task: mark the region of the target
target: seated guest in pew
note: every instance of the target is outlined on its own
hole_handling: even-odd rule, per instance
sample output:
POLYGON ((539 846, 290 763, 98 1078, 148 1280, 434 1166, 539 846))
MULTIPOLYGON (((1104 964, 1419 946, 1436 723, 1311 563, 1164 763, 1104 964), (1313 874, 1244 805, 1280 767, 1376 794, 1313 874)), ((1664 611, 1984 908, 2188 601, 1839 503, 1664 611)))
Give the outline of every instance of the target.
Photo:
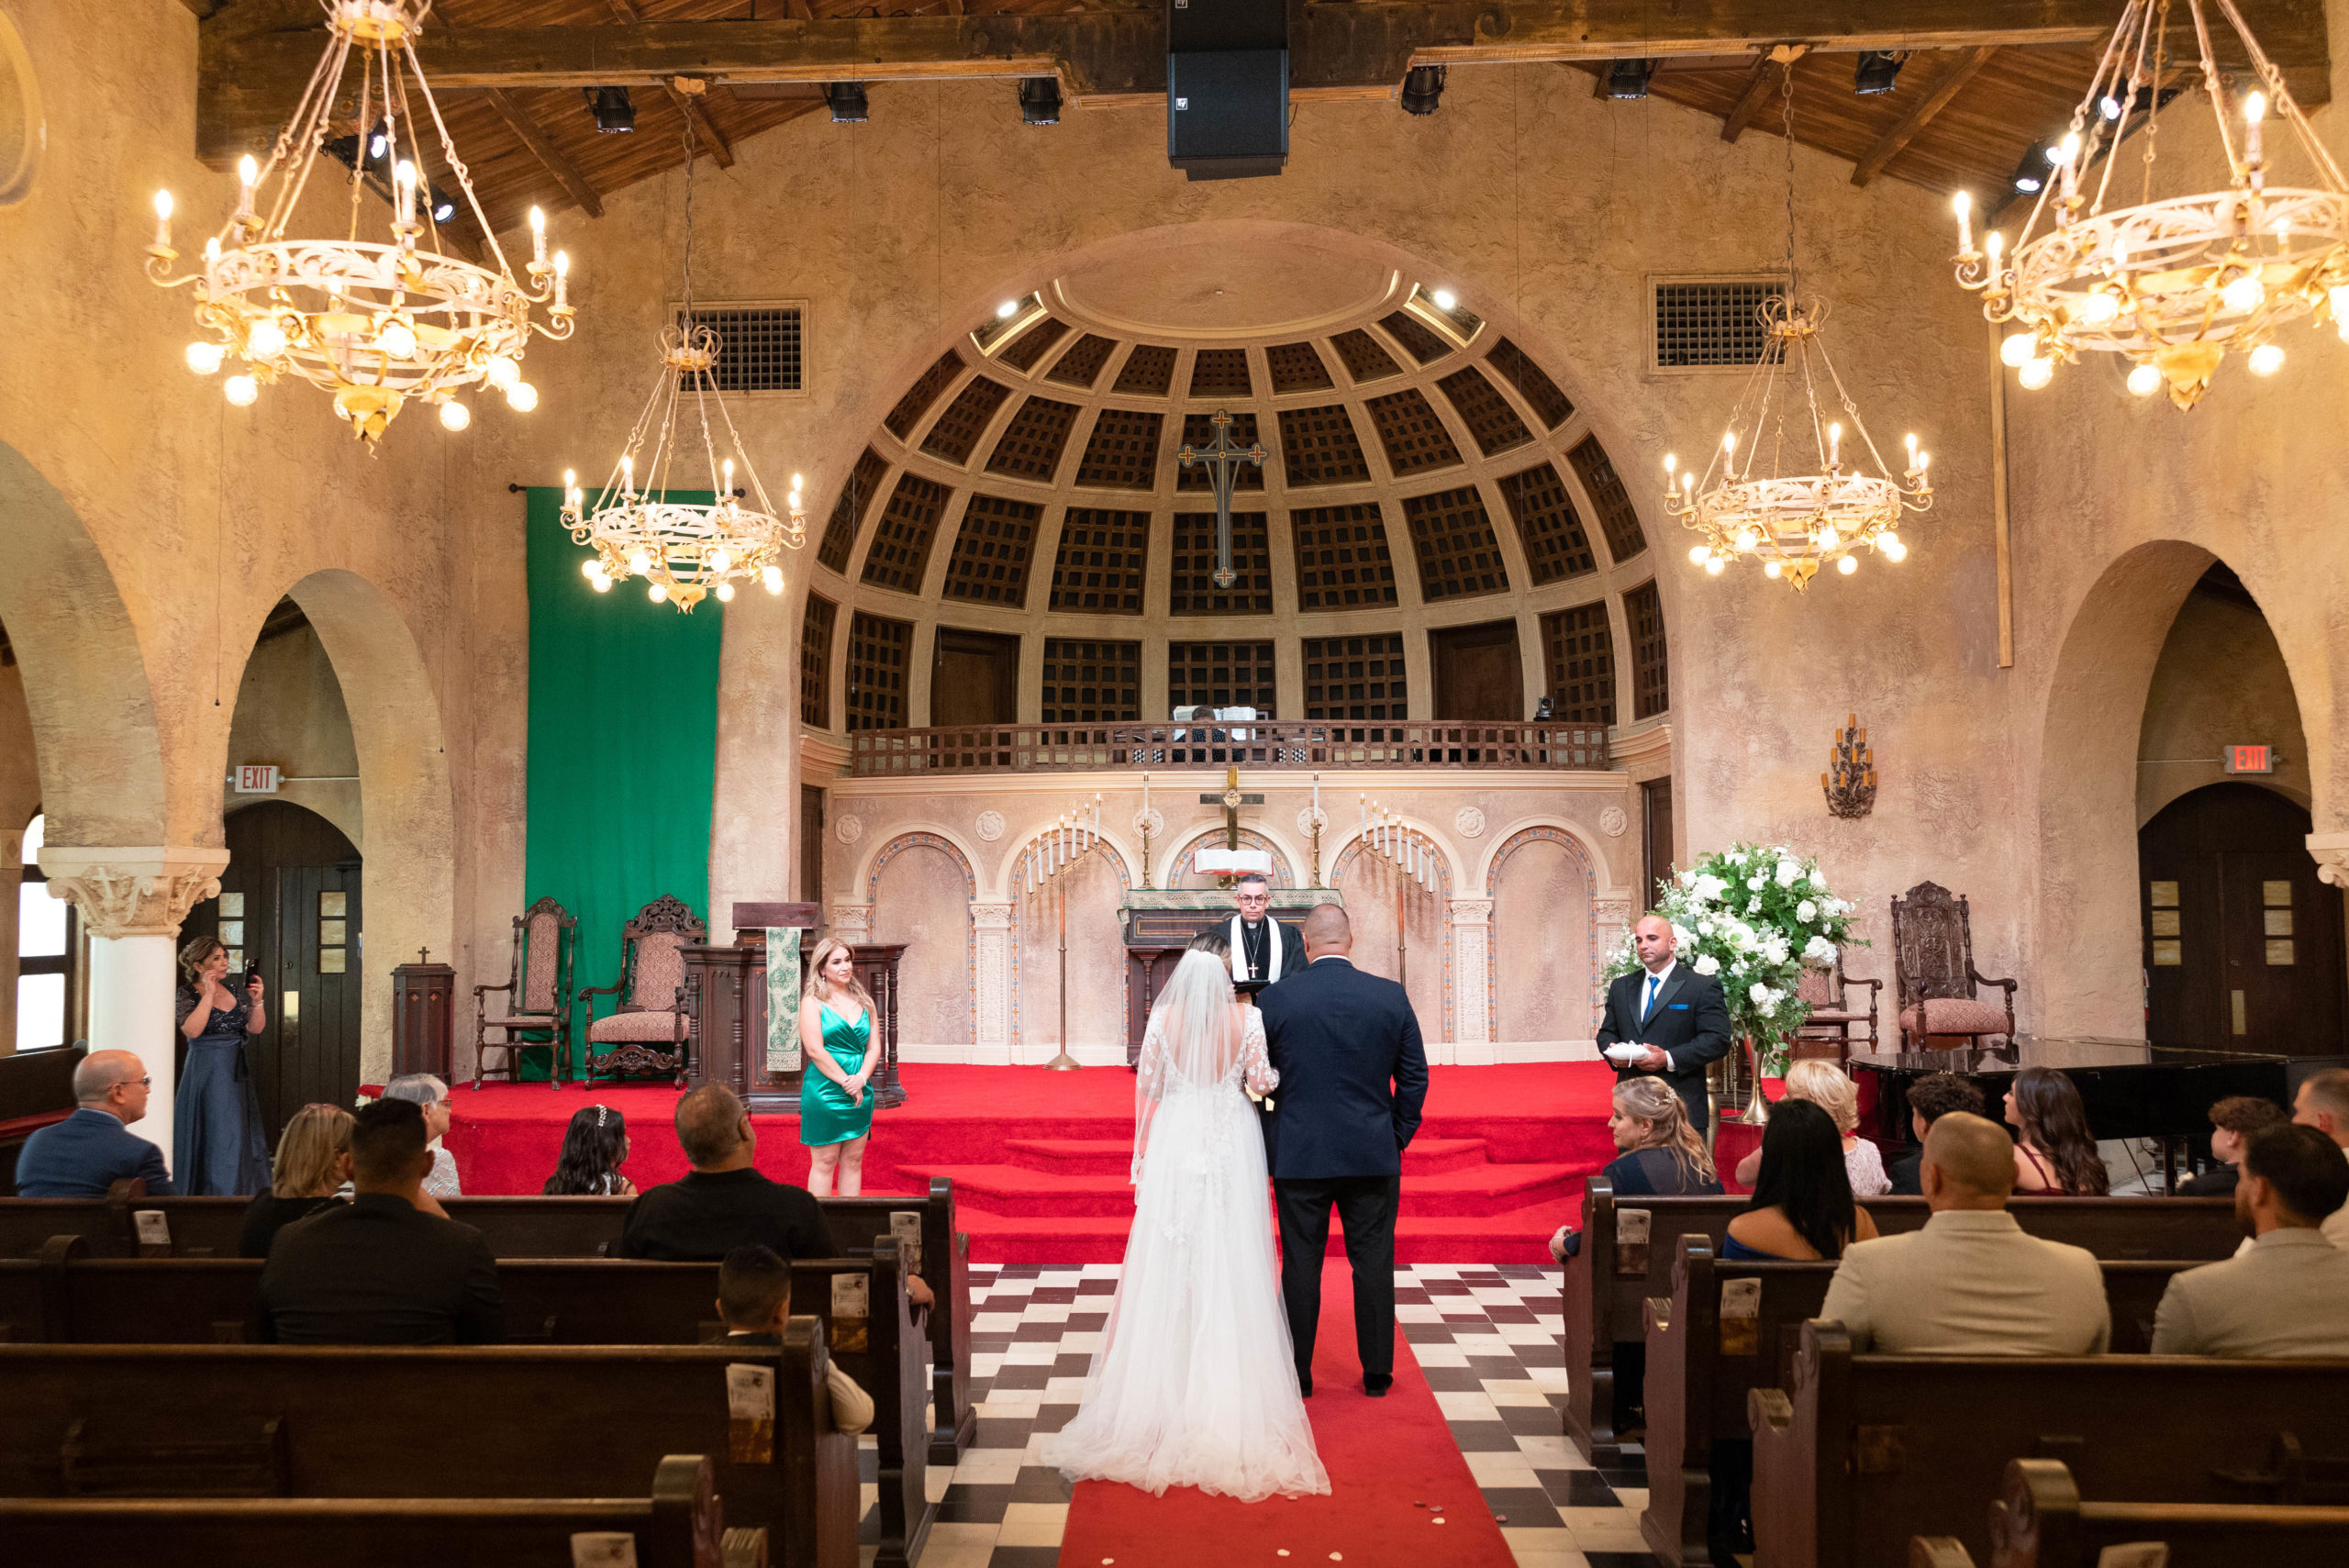
POLYGON ((416 1073, 393 1078, 384 1087, 384 1098, 412 1101, 424 1108, 433 1167, 424 1184, 424 1191, 436 1199, 462 1196, 458 1170, 453 1155, 442 1144, 451 1124, 448 1085, 440 1078, 430 1074, 416 1073))
MULTIPOLYGON (((1659 1075, 1620 1077, 1614 1085, 1609 1130, 1621 1154, 1602 1170, 1619 1197, 1721 1195, 1724 1190, 1701 1135, 1690 1122, 1683 1098, 1659 1075)), ((1579 1252, 1580 1233, 1564 1227, 1550 1240, 1553 1258, 1561 1262, 1579 1252)))
POLYGON ((2016 1178, 2012 1142, 1998 1125, 1966 1113, 1949 1113, 1936 1120, 1926 1139, 1920 1172, 1931 1218, 1920 1231, 1852 1243, 1843 1254, 1819 1316, 1843 1323, 1855 1351, 1957 1355, 2076 1355, 2103 1353, 2110 1341, 2110 1313, 2100 1265, 2089 1251, 2029 1236, 2005 1209, 2016 1178))
MULTIPOLYGON (((2309 1075, 2296 1095, 2293 1121, 2317 1129, 2343 1151, 2344 1159, 2349 1159, 2349 1069, 2327 1069, 2309 1075)), ((2321 1230, 2336 1247, 2349 1248, 2349 1205, 2327 1217, 2321 1230)))
POLYGON ((422 1108, 412 1101, 384 1098, 356 1112, 350 1139, 355 1199, 285 1227, 274 1240, 259 1284, 261 1338, 264 1342, 419 1345, 495 1342, 503 1338, 504 1322, 496 1267, 489 1247, 474 1229, 451 1221, 422 1187, 432 1164, 422 1108))
POLYGON ((1851 1242, 1876 1238, 1875 1220, 1855 1203, 1839 1127, 1826 1107, 1790 1095, 1773 1109, 1764 1135, 1759 1169, 1748 1207, 1729 1222, 1721 1256, 1726 1260, 1771 1261, 1816 1261, 1839 1259, 1851 1242))
POLYGON ((2321 1223, 2349 1202, 2349 1168, 2330 1139, 2315 1128, 2283 1123, 2256 1130, 2245 1143, 2233 1197, 2237 1218, 2255 1239, 2252 1248, 2232 1259, 2179 1272, 2172 1278, 2158 1307, 2152 1353, 2240 1358, 2332 1357, 2349 1353, 2349 1255, 2325 1240, 2321 1223))
POLYGON ((1923 1142, 1932 1124, 1941 1117, 1955 1110, 1981 1117, 1986 1111, 1985 1102, 1979 1088, 1968 1080, 1945 1071, 1924 1075, 1910 1085, 1908 1095, 1911 1130, 1919 1148, 1893 1162, 1887 1171, 1891 1195, 1921 1195, 1920 1169, 1923 1142))
POLYGON ((2212 1105, 2208 1113, 2213 1125, 2210 1144, 2214 1166, 2184 1181, 2176 1190, 2180 1196, 2231 1196, 2237 1188, 2239 1163, 2247 1137, 2266 1127, 2289 1121, 2289 1113, 2274 1102, 2255 1096, 2228 1096, 2212 1105))
MULTIPOLYGON (((1875 1143, 1854 1135, 1859 1118, 1856 1084, 1838 1067, 1823 1060, 1807 1060, 1794 1063, 1786 1073, 1786 1102, 1808 1102, 1826 1110, 1837 1130, 1852 1193, 1858 1197, 1880 1196, 1892 1190, 1880 1153, 1875 1143)), ((1734 1172, 1741 1184, 1752 1188, 1763 1162, 1763 1151, 1759 1146, 1742 1160, 1734 1172)))
POLYGON ((340 1188, 352 1178, 351 1139, 353 1115, 338 1106, 313 1103, 295 1113, 282 1134, 273 1166, 271 1186, 250 1200, 239 1236, 239 1255, 245 1258, 267 1258, 276 1234, 288 1225, 315 1214, 337 1201, 340 1188))
POLYGON ((2015 1169, 2015 1191, 2033 1195, 2101 1196, 2109 1195, 2109 1175, 2087 1123, 2077 1089, 2062 1072, 2035 1066, 2020 1069, 2003 1102, 2005 1123, 2017 1129, 2010 1157, 2015 1169))
POLYGON ((140 1058, 127 1051, 108 1050, 90 1052, 75 1068, 71 1081, 77 1108, 65 1119, 33 1131, 18 1153, 16 1176, 17 1196, 103 1199, 115 1181, 142 1177, 150 1196, 178 1195, 159 1147, 127 1129, 146 1116, 150 1081, 140 1058))
POLYGON ((629 1147, 623 1113, 597 1103, 579 1109, 569 1122, 553 1173, 542 1187, 542 1195, 636 1196, 636 1188, 618 1168, 627 1159, 629 1147))
MULTIPOLYGON (((624 1218, 619 1256, 655 1260, 716 1262, 748 1242, 763 1244, 786 1260, 839 1255, 817 1199, 803 1188, 772 1181, 755 1169, 756 1132, 741 1099, 723 1084, 708 1084, 681 1097, 674 1114, 675 1133, 693 1170, 680 1181, 655 1185, 639 1195, 624 1218)), ((918 1276, 907 1276, 907 1295, 916 1305, 929 1305, 933 1295, 918 1276)))
MULTIPOLYGON (((739 1342, 763 1346, 782 1344, 791 1308, 792 1276, 789 1264, 769 1247, 754 1243, 734 1248, 720 1262, 717 1307, 729 1330, 721 1343, 739 1342)), ((874 1405, 869 1395, 831 1359, 827 1358, 827 1387, 837 1430, 853 1435, 865 1429, 874 1418, 874 1405)))

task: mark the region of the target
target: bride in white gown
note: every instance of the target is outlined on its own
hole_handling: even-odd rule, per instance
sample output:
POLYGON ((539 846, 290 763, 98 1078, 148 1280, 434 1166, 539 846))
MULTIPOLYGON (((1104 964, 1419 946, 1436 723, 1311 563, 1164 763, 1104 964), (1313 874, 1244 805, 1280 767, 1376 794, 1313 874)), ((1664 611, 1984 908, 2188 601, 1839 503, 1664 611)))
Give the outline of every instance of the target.
POLYGON ((1258 1012, 1234 1003, 1230 975, 1209 952, 1186 953, 1150 1018, 1140 1061, 1132 1176, 1137 1205, 1119 1284, 1076 1416, 1042 1445, 1042 1458, 1071 1478, 1122 1481, 1155 1494, 1185 1485, 1247 1501, 1330 1490, 1301 1400, 1288 1328, 1278 1291, 1264 1146, 1256 1114, 1241 1086, 1262 1095, 1277 1087, 1258 1012))

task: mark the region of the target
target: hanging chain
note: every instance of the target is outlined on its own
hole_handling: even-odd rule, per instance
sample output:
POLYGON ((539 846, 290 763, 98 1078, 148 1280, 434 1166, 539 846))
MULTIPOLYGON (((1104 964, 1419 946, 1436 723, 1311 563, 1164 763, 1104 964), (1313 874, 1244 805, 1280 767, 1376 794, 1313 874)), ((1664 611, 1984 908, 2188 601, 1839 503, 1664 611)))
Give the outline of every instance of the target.
POLYGON ((694 225, 694 184, 696 142, 692 113, 684 113, 685 178, 682 323, 685 330, 691 330, 693 296, 692 264, 694 225))
POLYGON ((1795 60, 1790 58, 1782 66, 1782 110, 1786 151, 1786 206, 1787 261, 1788 278, 1787 304, 1790 315, 1795 307, 1797 293, 1795 195, 1795 142, 1793 115, 1793 81, 1795 60))
POLYGON ((2162 84, 2169 64, 2166 32, 2169 22, 2169 0, 2159 0, 2154 55, 2154 64, 2144 134, 2145 138, 2143 161, 2143 172, 2141 205, 2150 205, 2152 182, 2157 150, 2158 111, 2161 106, 2162 84))

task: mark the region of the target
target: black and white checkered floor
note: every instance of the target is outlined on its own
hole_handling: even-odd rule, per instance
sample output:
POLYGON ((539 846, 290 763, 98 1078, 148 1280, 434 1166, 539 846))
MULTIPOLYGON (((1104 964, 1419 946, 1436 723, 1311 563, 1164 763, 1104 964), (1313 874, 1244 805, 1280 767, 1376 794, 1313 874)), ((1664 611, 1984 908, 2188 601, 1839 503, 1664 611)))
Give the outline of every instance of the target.
MULTIPOLYGON (((1643 1468, 1594 1471, 1564 1438, 1559 1412, 1566 1389, 1557 1276, 1534 1267, 1424 1264, 1397 1271, 1397 1317, 1459 1446, 1520 1568, 1639 1568, 1653 1561, 1642 1542, 1637 1518, 1646 1501, 1643 1468)), ((1076 1267, 974 1265, 973 1362, 979 1418, 977 1441, 952 1471, 930 1470, 929 1493, 941 1506, 919 1568, 1050 1568, 1056 1563, 1070 1498, 1069 1485, 1037 1459, 1037 1443, 1073 1416, 1119 1274, 1117 1264, 1076 1267)), ((876 1527, 870 1437, 865 1439, 867 1564, 876 1527)))

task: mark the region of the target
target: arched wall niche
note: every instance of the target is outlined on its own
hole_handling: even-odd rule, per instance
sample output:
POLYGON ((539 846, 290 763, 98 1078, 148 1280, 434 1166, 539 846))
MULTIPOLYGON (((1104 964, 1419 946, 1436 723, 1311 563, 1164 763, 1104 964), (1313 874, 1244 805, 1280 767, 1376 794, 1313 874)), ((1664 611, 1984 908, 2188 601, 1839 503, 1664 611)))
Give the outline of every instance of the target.
POLYGON ((979 891, 971 861, 961 846, 936 832, 904 832, 877 847, 863 882, 869 903, 871 941, 907 944, 900 970, 899 1027, 902 1047, 967 1050, 974 1041, 977 987, 975 933, 970 908, 979 891))
POLYGON ((1590 1038, 1596 1028, 1597 978, 1603 965, 1602 937, 1597 916, 1598 875, 1592 857, 1578 839, 1561 825, 1544 824, 1520 828, 1497 844, 1484 872, 1492 902, 1490 1015, 1497 1041, 1577 1041, 1590 1038))
POLYGON ((1007 860, 1002 877, 1010 908, 1011 1029, 1015 1062, 1044 1062, 1065 1045, 1097 1046, 1124 1040, 1128 982, 1123 937, 1114 911, 1133 884, 1125 855, 1105 833, 1096 849, 1071 869, 1030 890, 1022 868, 1043 836, 1030 839, 1007 860), (1068 1036, 1063 1040, 1060 1026, 1062 899, 1068 900, 1068 1036))

